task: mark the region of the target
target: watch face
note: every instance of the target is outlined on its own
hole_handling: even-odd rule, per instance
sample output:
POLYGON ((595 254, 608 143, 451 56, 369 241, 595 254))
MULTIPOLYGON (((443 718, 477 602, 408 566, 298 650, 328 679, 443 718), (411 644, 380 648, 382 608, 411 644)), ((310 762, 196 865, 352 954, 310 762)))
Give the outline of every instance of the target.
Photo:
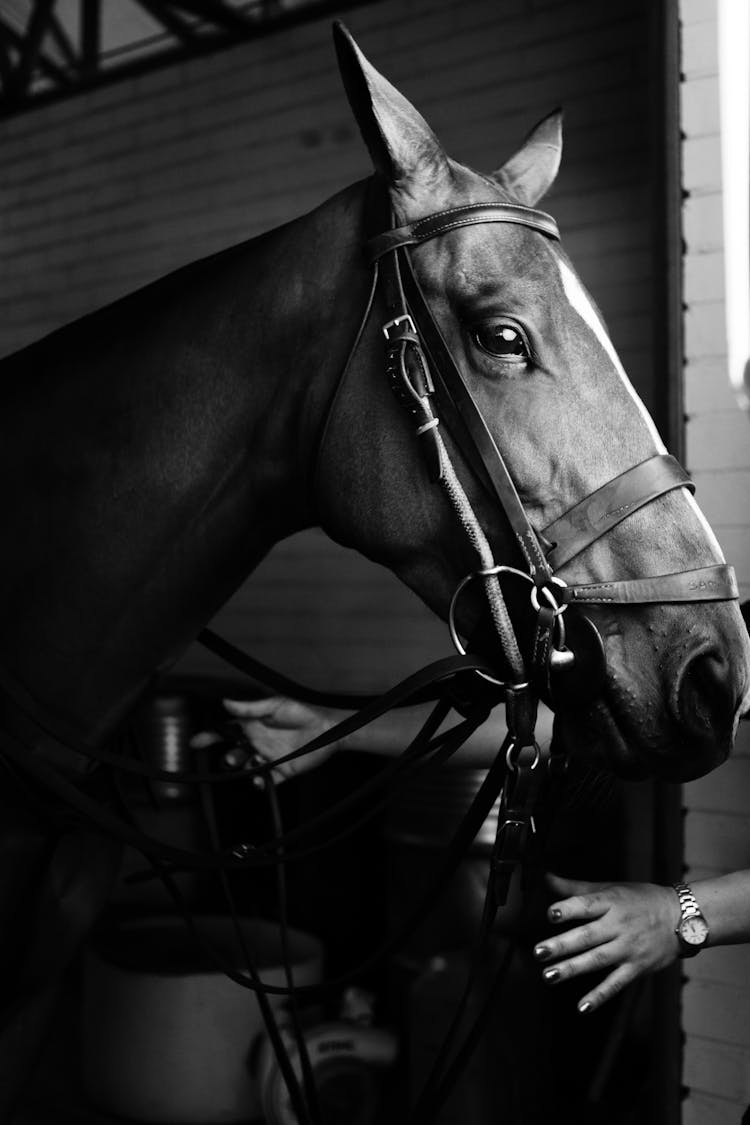
POLYGON ((689 945, 698 946, 702 945, 706 940, 708 936, 708 926, 704 918, 700 914, 683 919, 680 923, 679 930, 680 937, 689 945))

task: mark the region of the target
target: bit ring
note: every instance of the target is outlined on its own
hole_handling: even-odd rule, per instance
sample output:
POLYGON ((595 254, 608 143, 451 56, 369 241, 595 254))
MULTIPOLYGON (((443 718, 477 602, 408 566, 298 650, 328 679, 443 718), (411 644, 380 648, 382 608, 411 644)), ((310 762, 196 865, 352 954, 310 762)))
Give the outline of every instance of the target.
MULTIPOLYGON (((467 652, 458 634, 455 621, 455 610, 459 596, 468 584, 474 579, 496 576, 502 573, 508 573, 522 578, 533 585, 533 580, 528 574, 514 567, 499 564, 494 566, 471 572, 461 580, 454 593, 451 600, 448 613, 448 626, 452 642, 457 651, 462 656, 466 656, 467 652)), ((509 684, 477 669, 477 675, 489 682, 500 687, 505 687, 509 684)))
MULTIPOLYGON (((533 585, 530 596, 532 606, 537 613, 541 608, 539 601, 539 591, 540 591, 553 611, 555 618, 560 617, 568 607, 567 603, 560 605, 548 585, 539 586, 533 585)), ((567 588, 567 583, 563 580, 556 576, 552 575, 546 581, 552 583, 561 588, 567 588)))

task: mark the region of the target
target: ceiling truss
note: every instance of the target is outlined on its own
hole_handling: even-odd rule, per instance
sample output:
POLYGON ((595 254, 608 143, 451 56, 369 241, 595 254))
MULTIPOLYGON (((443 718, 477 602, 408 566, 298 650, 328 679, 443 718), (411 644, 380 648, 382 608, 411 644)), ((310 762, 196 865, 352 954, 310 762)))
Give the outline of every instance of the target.
POLYGON ((123 23, 124 7, 119 0, 17 0, 13 3, 0 3, 0 116, 7 116, 142 72, 228 47, 295 23, 319 17, 355 5, 327 0, 252 0, 248 4, 230 0, 128 0, 132 29, 129 42, 123 23), (113 11, 119 18, 119 38, 112 46, 111 25, 113 11))

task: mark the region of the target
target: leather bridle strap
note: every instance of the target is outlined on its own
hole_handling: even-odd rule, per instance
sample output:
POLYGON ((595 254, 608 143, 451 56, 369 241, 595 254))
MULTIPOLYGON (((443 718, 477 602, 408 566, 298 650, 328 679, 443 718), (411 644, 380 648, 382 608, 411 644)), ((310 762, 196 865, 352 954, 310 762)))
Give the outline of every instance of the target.
MULTIPOLYGON (((539 540, 528 519, 504 460, 471 393, 467 387, 424 297, 404 246, 421 242, 462 226, 490 222, 511 222, 541 230, 551 237, 558 237, 556 223, 544 213, 507 203, 465 205, 375 237, 367 243, 370 259, 379 263, 381 285, 389 315, 389 322, 407 343, 426 352, 431 380, 427 381, 428 394, 434 393, 449 429, 459 429, 470 441, 459 443, 470 463, 503 509, 513 529, 535 585, 544 585, 553 574, 539 540)), ((388 343, 395 347, 401 342, 397 335, 391 335, 388 343)))
POLYGON ((559 232, 556 221, 545 212, 521 205, 501 202, 460 205, 434 214, 404 226, 387 230, 368 239, 367 252, 371 263, 398 247, 418 244, 459 227, 499 222, 526 226, 559 241, 559 232))
MULTIPOLYGON (((419 326, 420 338, 428 357, 435 387, 435 396, 450 431, 456 418, 460 418, 461 428, 469 437, 493 492, 507 517, 529 568, 530 575, 535 584, 544 585, 553 574, 537 535, 530 523, 504 459, 499 450, 480 410, 454 360, 437 323, 432 315, 407 254, 402 250, 392 256, 398 259, 407 304, 419 326)), ((381 277, 388 276, 387 258, 382 260, 381 277)))
POLYGON ((649 577, 589 584, 568 585, 555 590, 555 595, 559 604, 628 604, 633 605, 737 600, 739 595, 734 569, 724 563, 692 570, 649 577))
POLYGON ((633 513, 669 491, 683 487, 694 493, 695 486, 681 465, 670 454, 658 454, 627 470, 590 494, 544 529, 541 535, 550 546, 546 558, 553 570, 557 570, 633 513))
MULTIPOLYGON (((428 361, 422 381, 425 402, 433 393, 441 416, 473 470, 504 510, 525 558, 533 584, 548 587, 554 572, 634 512, 667 493, 681 487, 695 490, 685 470, 669 454, 658 454, 628 469, 590 494, 538 534, 532 527, 505 462, 433 316, 415 274, 407 248, 464 226, 492 222, 521 224, 553 239, 559 238, 557 224, 545 212, 500 202, 462 205, 375 236, 367 242, 368 257, 379 265, 381 282, 391 322, 403 336, 405 345, 424 349, 428 361)), ((723 564, 686 573, 679 583, 674 575, 569 587, 553 587, 558 604, 618 602, 624 603, 733 600, 739 596, 732 568, 723 564), (559 594, 560 589, 566 589, 564 600, 559 594)))
MULTIPOLYGON (((500 222, 523 225, 551 239, 560 238, 556 224, 546 213, 512 204, 496 202, 462 205, 376 235, 367 242, 366 252, 378 272, 389 319, 383 328, 387 343, 387 367, 392 386, 413 417, 433 478, 444 482, 446 453, 437 428, 444 421, 469 465, 505 513, 525 559, 535 591, 532 600, 538 613, 532 660, 536 669, 548 662, 555 621, 564 636, 559 616, 568 604, 630 604, 730 600, 739 597, 732 568, 722 564, 683 573, 568 587, 554 572, 639 509, 676 488, 694 489, 686 473, 672 457, 661 453, 644 460, 594 491, 539 533, 532 527, 503 457, 451 353, 415 275, 408 248, 464 226, 500 222)), ((501 569, 484 564, 478 574, 484 576, 501 569)))

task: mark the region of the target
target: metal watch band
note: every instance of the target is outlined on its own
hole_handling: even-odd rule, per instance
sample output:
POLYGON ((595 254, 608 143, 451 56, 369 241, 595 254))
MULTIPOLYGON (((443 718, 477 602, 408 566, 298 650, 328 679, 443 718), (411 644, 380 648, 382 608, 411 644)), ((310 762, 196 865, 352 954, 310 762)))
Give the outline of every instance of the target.
POLYGON ((681 917, 684 918, 702 914, 701 910, 690 886, 684 883, 676 883, 672 885, 678 896, 681 913, 681 917))

